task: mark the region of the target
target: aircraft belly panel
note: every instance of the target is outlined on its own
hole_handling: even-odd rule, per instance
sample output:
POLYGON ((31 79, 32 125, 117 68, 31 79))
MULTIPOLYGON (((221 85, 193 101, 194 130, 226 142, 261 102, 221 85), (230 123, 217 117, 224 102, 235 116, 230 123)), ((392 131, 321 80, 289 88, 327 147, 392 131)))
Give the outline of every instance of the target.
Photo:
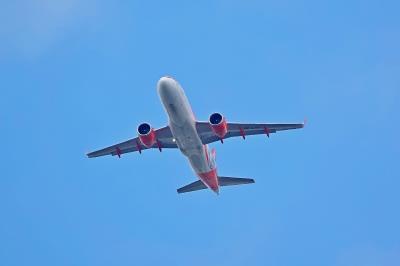
POLYGON ((178 146, 181 151, 188 159, 191 165, 194 169, 196 173, 198 173, 210 171, 210 168, 207 162, 206 155, 204 151, 203 145, 195 129, 195 125, 191 121, 187 121, 183 126, 177 126, 170 122, 170 127, 173 134, 176 140, 178 146))

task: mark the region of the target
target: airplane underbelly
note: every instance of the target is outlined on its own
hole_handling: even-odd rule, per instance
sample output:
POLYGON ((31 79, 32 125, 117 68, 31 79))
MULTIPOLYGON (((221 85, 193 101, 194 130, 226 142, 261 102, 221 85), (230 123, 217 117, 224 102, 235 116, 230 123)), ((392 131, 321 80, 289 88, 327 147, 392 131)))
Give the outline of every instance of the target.
POLYGON ((195 120, 194 116, 188 101, 181 87, 174 81, 170 79, 162 83, 158 88, 159 94, 164 107, 168 115, 170 128, 178 146, 181 151, 188 159, 195 172, 200 173, 208 172, 211 170, 209 166, 206 154, 202 143, 196 129, 195 120))
POLYGON ((170 123, 171 130, 176 140, 178 146, 181 151, 188 159, 191 165, 196 173, 200 173, 207 172, 211 170, 208 163, 202 142, 197 134, 194 123, 188 121, 182 125, 178 126, 170 123))

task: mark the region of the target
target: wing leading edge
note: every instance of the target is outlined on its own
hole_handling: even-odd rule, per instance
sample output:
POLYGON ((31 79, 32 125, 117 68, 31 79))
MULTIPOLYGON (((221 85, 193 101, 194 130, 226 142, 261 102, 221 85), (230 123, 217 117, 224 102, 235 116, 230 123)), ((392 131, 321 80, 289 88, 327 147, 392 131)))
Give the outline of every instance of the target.
MULTIPOLYGON (((116 156, 115 155, 119 156, 125 153, 141 151, 149 148, 148 148, 142 144, 138 137, 136 137, 120 143, 89 153, 86 155, 90 158, 108 155, 116 156)), ((168 125, 167 127, 160 128, 155 131, 158 142, 153 145, 150 148, 156 148, 161 150, 163 148, 177 148, 177 146, 173 139, 173 135, 168 125)))

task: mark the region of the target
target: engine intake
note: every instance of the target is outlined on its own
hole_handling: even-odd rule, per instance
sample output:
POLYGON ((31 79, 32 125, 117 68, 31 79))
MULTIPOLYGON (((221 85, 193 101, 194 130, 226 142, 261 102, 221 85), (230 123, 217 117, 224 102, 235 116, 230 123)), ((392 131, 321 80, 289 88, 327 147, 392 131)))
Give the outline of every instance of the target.
POLYGON ((214 113, 210 116, 209 121, 212 131, 219 137, 222 139, 226 135, 228 130, 226 121, 224 117, 219 113, 214 113))
POLYGON ((147 123, 143 123, 139 125, 137 130, 139 135, 139 138, 142 144, 148 148, 152 146, 156 143, 156 135, 154 129, 147 123))

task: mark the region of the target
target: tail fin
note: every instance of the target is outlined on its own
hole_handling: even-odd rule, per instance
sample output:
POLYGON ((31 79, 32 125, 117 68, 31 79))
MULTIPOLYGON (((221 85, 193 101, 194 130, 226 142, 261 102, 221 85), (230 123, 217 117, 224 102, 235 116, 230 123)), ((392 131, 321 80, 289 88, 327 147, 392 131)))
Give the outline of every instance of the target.
MULTIPOLYGON (((218 176, 219 186, 227 186, 238 185, 255 183, 254 179, 246 178, 242 178, 228 177, 218 176)), ((200 190, 205 189, 208 187, 200 180, 199 180, 178 189, 177 192, 179 193, 183 193, 200 190)))

